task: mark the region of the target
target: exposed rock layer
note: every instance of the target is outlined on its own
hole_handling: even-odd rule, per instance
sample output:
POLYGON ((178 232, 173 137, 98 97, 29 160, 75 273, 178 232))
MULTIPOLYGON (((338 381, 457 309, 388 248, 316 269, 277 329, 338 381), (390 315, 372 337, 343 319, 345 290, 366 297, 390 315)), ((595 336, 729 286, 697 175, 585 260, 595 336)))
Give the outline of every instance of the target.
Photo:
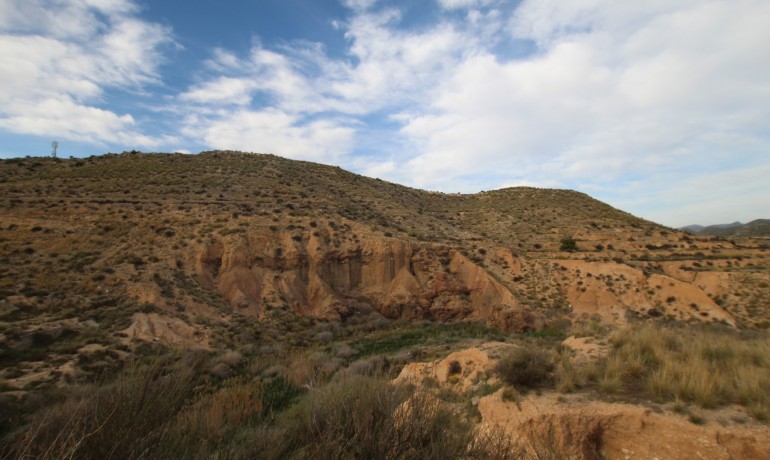
POLYGON ((388 318, 448 321, 459 320, 483 320, 502 329, 523 331, 543 327, 541 315, 523 308, 511 291, 481 267, 456 250, 440 245, 411 243, 392 238, 367 238, 359 242, 335 246, 331 245, 332 229, 326 229, 300 236, 274 232, 249 231, 244 236, 212 241, 195 248, 192 266, 201 285, 206 288, 219 290, 231 306, 246 314, 257 316, 271 306, 288 305, 297 313, 333 319, 343 319, 351 313, 351 308, 361 303, 373 306, 388 318))

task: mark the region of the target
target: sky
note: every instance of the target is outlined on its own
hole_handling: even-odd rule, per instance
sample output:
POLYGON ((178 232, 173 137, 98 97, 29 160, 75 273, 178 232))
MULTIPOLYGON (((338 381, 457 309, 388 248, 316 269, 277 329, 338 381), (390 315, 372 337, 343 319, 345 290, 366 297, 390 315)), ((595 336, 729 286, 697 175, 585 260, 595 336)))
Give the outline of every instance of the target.
POLYGON ((221 0, 0 0, 0 158, 51 155, 51 141, 59 141, 59 157, 79 157, 130 150, 193 153, 214 149, 233 149, 337 165, 361 174, 427 190, 468 193, 521 185, 578 190, 640 217, 673 227, 770 218, 770 3, 766 0, 518 0, 221 0))

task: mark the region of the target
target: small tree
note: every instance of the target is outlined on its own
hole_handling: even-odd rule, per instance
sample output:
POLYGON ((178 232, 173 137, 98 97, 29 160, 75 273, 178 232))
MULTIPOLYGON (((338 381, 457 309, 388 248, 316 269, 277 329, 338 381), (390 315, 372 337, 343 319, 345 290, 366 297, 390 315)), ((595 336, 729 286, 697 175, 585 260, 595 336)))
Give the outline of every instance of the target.
POLYGON ((561 244, 560 249, 562 251, 573 252, 577 250, 577 244, 575 239, 571 237, 566 237, 561 240, 561 244))

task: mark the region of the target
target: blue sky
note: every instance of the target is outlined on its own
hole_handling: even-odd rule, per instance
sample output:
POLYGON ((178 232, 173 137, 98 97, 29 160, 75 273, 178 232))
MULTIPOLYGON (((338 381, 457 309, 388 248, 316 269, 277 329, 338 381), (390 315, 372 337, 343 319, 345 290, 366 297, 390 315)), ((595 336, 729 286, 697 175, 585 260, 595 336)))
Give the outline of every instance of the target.
POLYGON ((668 225, 707 224, 770 217, 770 2, 763 0, 694 0, 627 2, 608 0, 427 0, 421 1, 343 0, 176 1, 168 0, 2 0, 0 10, 0 157, 50 154, 51 141, 59 141, 59 156, 82 156, 127 150, 196 152, 218 148, 260 152, 337 165, 359 173, 425 189, 452 192, 474 192, 516 185, 577 189, 636 215, 668 225))

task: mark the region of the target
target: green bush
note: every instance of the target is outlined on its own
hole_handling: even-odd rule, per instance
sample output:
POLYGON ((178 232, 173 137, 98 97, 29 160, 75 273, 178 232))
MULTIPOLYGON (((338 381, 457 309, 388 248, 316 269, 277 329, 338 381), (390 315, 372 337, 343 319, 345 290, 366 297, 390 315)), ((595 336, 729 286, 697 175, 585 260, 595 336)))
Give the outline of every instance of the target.
POLYGON ((561 241, 560 250, 563 251, 572 252, 577 251, 577 244, 576 240, 570 237, 566 237, 568 238, 563 238, 561 241))

